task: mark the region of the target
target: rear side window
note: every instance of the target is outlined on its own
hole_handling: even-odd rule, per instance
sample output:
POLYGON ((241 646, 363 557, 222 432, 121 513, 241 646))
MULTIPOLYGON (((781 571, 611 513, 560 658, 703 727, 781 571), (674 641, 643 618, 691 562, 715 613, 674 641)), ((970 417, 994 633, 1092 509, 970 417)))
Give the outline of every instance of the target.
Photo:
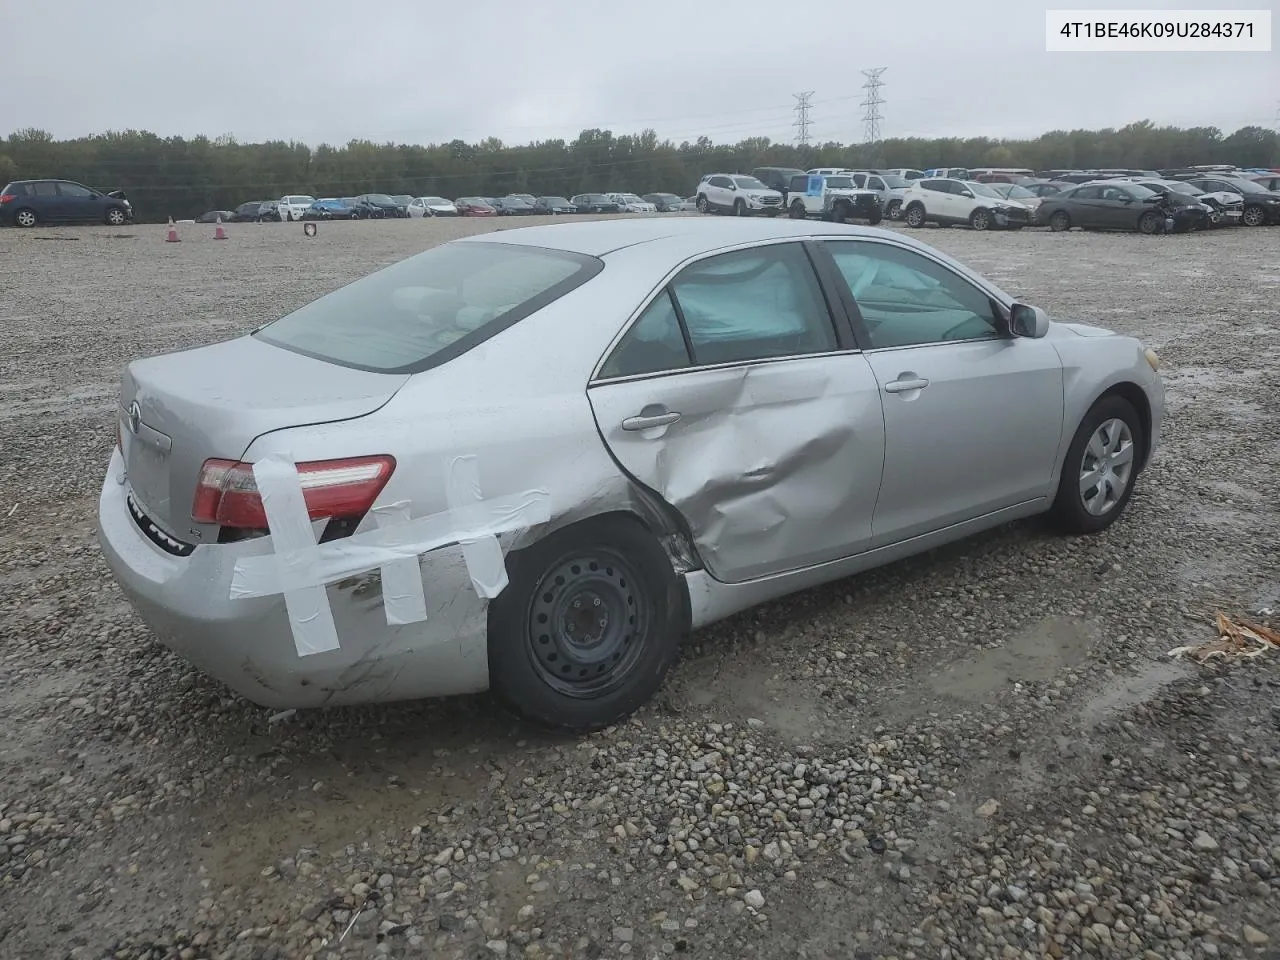
POLYGON ((807 255, 798 243, 784 243, 714 256, 689 266, 673 281, 671 288, 687 331, 696 365, 756 360, 828 351, 836 348, 835 330, 807 255))
POLYGON ((29 189, 29 185, 24 183, 12 183, 5 186, 4 190, 0 190, 0 195, 21 196, 26 196, 30 195, 29 189))
POLYGON ((264 327, 253 335, 277 346, 343 366, 382 373, 416 373, 455 358, 586 282, 604 267, 597 258, 541 248, 489 242, 462 242, 438 246, 341 288, 264 327))
POLYGON ((690 365, 689 354, 669 290, 663 290, 645 310, 619 343, 601 370, 601 377, 608 378, 630 376, 682 369, 690 365))
POLYGON ((50 181, 39 181, 29 185, 34 195, 39 196, 56 196, 58 193, 57 183, 50 181))
POLYGON ((946 182, 941 180, 928 179, 919 181, 919 186, 922 189, 938 192, 946 192, 946 182))

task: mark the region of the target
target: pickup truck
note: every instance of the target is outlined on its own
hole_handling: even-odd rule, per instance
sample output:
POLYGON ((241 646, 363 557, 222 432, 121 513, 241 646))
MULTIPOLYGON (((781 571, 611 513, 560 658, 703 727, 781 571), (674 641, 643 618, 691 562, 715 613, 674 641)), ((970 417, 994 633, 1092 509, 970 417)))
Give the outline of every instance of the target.
POLYGON ((811 217, 842 223, 852 219, 863 219, 872 225, 878 224, 884 216, 878 192, 858 188, 848 174, 806 174, 792 177, 787 193, 789 216, 793 219, 805 219, 811 217))

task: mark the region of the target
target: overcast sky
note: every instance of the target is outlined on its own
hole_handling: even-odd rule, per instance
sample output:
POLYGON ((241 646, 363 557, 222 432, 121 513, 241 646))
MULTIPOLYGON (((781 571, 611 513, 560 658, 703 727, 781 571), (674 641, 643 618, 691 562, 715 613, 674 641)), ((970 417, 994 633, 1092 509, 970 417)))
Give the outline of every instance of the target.
MULTIPOLYGON (((1217 126, 1227 132, 1248 124, 1274 126, 1280 101, 1280 53, 1045 53, 1044 4, 1017 0, 881 2, 648 0, 638 3, 561 0, 468 0, 460 5, 404 0, 51 0, 4 3, 1 134, 32 125, 64 138, 128 127, 181 136, 232 134, 242 141, 273 139, 340 144, 354 138, 424 143, 496 136, 509 143, 576 135, 583 127, 600 126, 621 134, 652 126, 663 138, 735 141, 753 135, 793 140, 793 94, 812 90, 811 135, 816 140, 861 141, 864 69, 884 66, 882 136, 951 135, 1027 136, 1058 128, 1101 128, 1147 118, 1162 124, 1217 126)), ((1197 1, 1195 8, 1267 7, 1273 4, 1197 1)), ((1152 4, 1095 2, 1091 7, 1134 8, 1152 4)))

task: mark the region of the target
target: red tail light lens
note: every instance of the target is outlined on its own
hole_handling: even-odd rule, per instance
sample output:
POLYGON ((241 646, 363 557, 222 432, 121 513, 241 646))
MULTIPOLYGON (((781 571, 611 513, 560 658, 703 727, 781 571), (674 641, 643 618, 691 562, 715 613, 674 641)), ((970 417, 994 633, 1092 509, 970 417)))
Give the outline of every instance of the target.
POLYGON ((11 202, 17 199, 17 195, 7 194, 0 194, 0 204, 3 204, 11 202))
MULTIPOLYGON (((395 467, 394 457, 380 456, 297 463, 297 469, 309 515, 312 520, 331 518, 358 519, 366 514, 389 479, 395 467)), ((268 523, 252 470, 253 464, 220 459, 209 459, 202 466, 192 508, 194 522, 249 529, 267 529, 268 523)))

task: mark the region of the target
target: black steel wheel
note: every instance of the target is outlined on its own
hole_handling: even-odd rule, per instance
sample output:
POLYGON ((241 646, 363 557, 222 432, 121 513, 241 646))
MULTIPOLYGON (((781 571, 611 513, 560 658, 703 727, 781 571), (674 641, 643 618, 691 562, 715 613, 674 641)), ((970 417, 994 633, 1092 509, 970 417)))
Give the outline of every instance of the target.
POLYGON ((684 592, 660 543, 637 521, 624 516, 609 516, 557 531, 532 546, 507 556, 509 585, 489 606, 489 666, 491 689, 500 700, 521 715, 544 725, 574 730, 598 729, 624 718, 653 696, 676 656, 689 620, 684 592))
POLYGON ((545 574, 533 591, 525 642, 536 672, 547 685, 563 695, 578 698, 598 696, 623 683, 634 668, 641 648, 634 640, 645 632, 647 613, 643 602, 637 603, 638 577, 624 558, 606 547, 574 553, 545 574))

